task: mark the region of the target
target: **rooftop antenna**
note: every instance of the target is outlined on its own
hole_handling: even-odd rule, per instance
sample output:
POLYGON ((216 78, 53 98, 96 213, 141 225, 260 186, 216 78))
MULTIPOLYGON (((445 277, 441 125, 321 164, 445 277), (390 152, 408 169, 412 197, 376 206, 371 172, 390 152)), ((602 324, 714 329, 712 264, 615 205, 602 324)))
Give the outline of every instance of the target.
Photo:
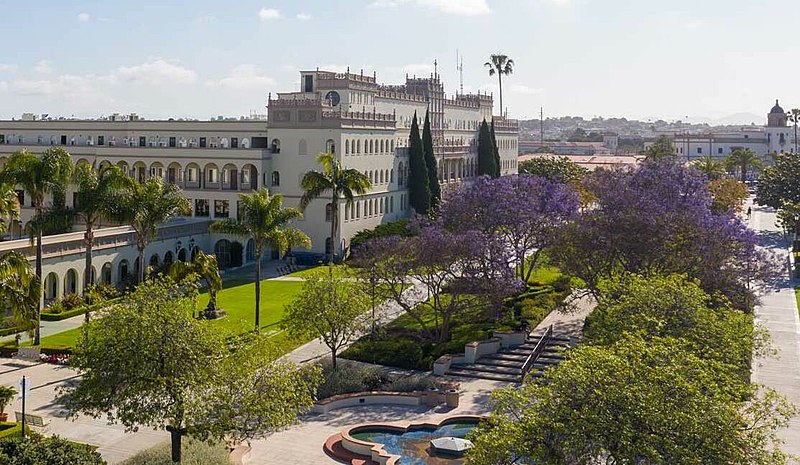
POLYGON ((459 72, 460 88, 460 94, 464 95, 463 86, 463 58, 464 57, 459 54, 459 50, 457 48, 457 71, 459 72))

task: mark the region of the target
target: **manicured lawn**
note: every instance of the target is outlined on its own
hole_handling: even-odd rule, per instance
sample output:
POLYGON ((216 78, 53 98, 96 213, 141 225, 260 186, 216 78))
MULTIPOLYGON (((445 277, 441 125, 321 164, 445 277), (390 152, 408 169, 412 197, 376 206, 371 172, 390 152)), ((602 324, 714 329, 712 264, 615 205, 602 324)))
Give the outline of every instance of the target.
MULTIPOLYGON (((303 278, 310 276, 318 276, 323 273, 330 273, 328 265, 317 266, 311 267, 291 273, 285 276, 303 278)), ((334 265, 334 275, 338 276, 342 276, 344 271, 347 267, 339 265, 334 265)))
MULTIPOLYGON (((223 318, 206 322, 227 335, 234 335, 253 330, 255 322, 254 303, 255 296, 254 283, 233 282, 227 283, 225 288, 217 295, 217 307, 224 309, 227 315, 223 318)), ((289 351, 304 342, 289 340, 285 333, 280 332, 279 324, 283 316, 284 308, 301 290, 303 283, 299 281, 274 281, 264 280, 261 284, 261 294, 260 325, 263 333, 275 332, 274 341, 282 350, 289 351)), ((42 347, 63 348, 72 347, 81 336, 81 327, 41 338, 42 347)), ((203 292, 199 297, 197 303, 197 311, 203 310, 208 302, 208 292, 203 292)))

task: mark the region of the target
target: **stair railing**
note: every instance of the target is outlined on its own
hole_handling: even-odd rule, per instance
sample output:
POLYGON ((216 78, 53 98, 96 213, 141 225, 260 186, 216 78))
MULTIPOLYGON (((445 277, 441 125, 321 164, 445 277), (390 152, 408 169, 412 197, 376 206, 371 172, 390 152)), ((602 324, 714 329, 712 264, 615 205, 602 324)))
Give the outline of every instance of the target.
POLYGON ((533 350, 526 359, 521 368, 521 376, 524 377, 533 366, 543 352, 553 335, 553 325, 551 324, 539 340, 533 350))

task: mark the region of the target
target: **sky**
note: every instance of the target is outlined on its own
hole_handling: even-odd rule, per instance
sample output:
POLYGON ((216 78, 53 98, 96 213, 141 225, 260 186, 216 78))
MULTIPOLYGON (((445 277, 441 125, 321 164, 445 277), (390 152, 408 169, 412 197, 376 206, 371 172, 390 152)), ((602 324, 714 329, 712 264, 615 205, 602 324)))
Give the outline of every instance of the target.
POLYGON ((405 74, 428 76, 436 59, 448 95, 458 91, 457 50, 463 57, 464 91, 497 92, 497 83, 483 66, 491 53, 503 53, 515 61, 513 74, 504 79, 504 102, 510 117, 537 118, 541 106, 546 116, 617 117, 699 121, 731 117, 761 123, 777 97, 785 109, 799 107, 800 41, 793 38, 800 15, 798 0, 485 0, 191 0, 4 0, 0 21, 0 118, 18 117, 24 112, 57 116, 96 117, 109 114, 136 112, 147 119, 189 117, 198 119, 264 113, 268 93, 299 90, 299 70, 319 69, 377 74, 379 83, 402 84, 405 74))

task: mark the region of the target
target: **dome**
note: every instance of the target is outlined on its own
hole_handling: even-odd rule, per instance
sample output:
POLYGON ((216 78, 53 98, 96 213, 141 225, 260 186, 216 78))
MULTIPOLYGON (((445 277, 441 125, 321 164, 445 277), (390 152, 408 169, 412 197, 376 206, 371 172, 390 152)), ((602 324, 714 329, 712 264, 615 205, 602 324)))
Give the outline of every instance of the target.
POLYGON ((775 104, 770 111, 770 113, 774 113, 772 114, 778 113, 782 114, 785 113, 783 109, 780 106, 778 102, 778 100, 777 98, 775 104))

